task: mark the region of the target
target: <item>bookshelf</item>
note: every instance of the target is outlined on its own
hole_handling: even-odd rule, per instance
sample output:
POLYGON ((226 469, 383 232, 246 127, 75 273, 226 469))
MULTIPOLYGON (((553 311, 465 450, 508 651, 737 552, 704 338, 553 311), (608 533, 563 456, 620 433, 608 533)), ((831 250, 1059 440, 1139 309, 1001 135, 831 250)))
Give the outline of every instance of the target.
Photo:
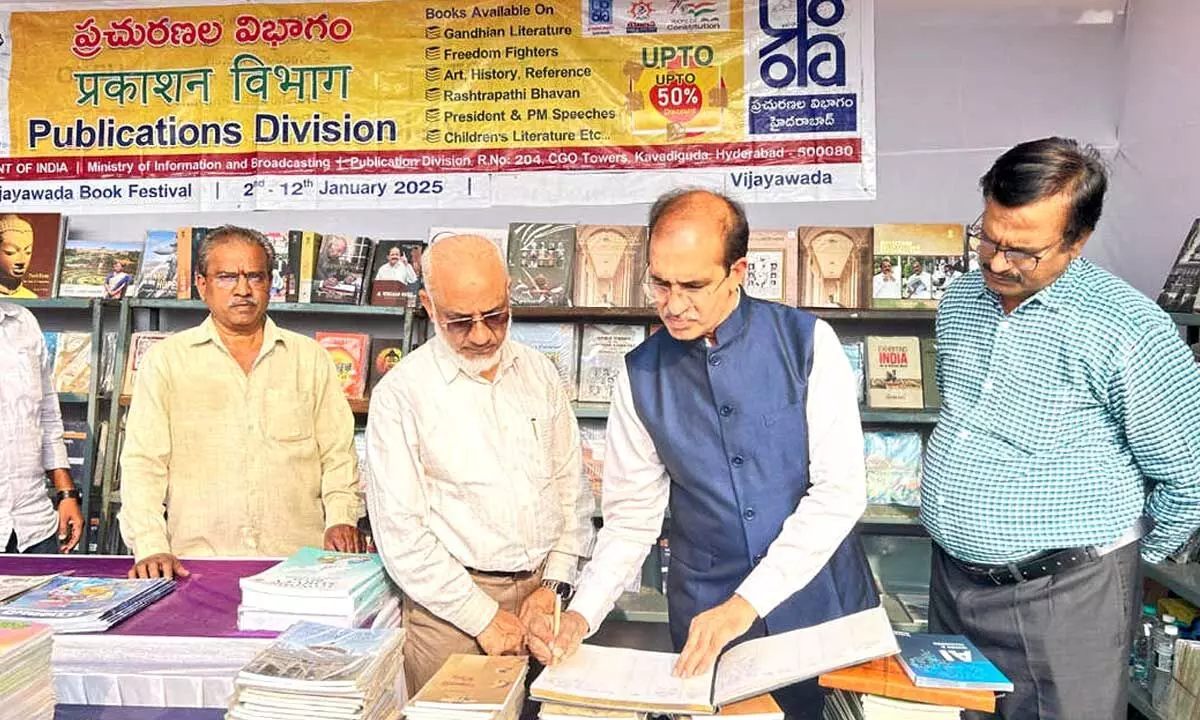
POLYGON ((1131 680, 1128 684, 1129 705, 1148 720, 1167 720, 1167 718, 1154 709, 1151 696, 1148 690, 1142 688, 1131 680))
POLYGON ((1142 561, 1143 575, 1173 592, 1180 597, 1195 605, 1200 606, 1200 563, 1177 564, 1167 561, 1154 564, 1142 561))

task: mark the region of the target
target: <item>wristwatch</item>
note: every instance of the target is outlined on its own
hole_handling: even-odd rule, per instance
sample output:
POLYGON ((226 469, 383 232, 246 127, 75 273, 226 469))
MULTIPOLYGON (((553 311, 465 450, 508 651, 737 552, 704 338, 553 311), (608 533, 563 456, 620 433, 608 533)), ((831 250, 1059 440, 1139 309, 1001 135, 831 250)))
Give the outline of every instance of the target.
POLYGON ((547 588, 559 596, 565 602, 570 600, 574 593, 574 587, 567 583, 561 581, 546 579, 541 580, 541 586, 547 588))
POLYGON ((81 493, 76 489, 72 489, 68 490, 56 490, 53 499, 53 503, 56 509, 62 500, 70 498, 81 499, 81 493))

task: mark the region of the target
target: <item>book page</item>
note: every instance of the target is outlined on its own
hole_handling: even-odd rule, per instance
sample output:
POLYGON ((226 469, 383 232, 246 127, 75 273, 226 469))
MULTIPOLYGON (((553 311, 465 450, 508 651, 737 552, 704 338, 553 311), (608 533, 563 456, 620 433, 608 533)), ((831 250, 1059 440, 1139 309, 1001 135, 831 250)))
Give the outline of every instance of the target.
POLYGON ((885 611, 881 606, 813 626, 748 641, 728 651, 718 660, 713 694, 716 705, 721 706, 817 676, 823 673, 897 653, 899 649, 885 611))
POLYGON ((532 685, 531 696, 535 699, 613 709, 648 710, 683 710, 703 712, 711 707, 712 673, 685 680, 671 676, 677 654, 597 646, 584 644, 566 661, 546 669, 532 685))

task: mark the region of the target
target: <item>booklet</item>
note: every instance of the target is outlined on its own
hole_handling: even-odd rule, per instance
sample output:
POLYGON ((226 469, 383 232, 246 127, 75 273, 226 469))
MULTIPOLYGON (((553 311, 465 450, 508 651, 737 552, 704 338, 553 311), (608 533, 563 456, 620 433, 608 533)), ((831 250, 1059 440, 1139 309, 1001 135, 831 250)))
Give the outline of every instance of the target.
POLYGON ((678 654, 584 645, 565 662, 546 669, 531 686, 531 697, 538 700, 611 709, 680 714, 713 714, 721 707, 835 670, 899 652, 885 611, 881 606, 813 626, 744 642, 722 654, 711 673, 685 680, 671 675, 678 654))
POLYGON ((949 688, 1011 692, 1015 686, 963 635, 951 635, 896 633, 900 648, 899 662, 915 686, 926 688, 949 688))

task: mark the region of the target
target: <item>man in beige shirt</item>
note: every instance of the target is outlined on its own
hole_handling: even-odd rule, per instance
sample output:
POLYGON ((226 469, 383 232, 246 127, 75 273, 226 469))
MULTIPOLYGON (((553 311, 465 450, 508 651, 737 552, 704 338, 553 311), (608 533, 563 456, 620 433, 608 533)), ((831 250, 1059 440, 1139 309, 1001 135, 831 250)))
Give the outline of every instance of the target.
POLYGON ((273 250, 258 231, 228 226, 213 231, 199 247, 195 283, 211 314, 200 326, 176 334, 156 344, 146 355, 135 379, 121 462, 122 484, 121 533, 137 560, 130 577, 186 575, 179 556, 286 556, 305 545, 322 545, 327 549, 361 553, 365 548, 355 525, 361 508, 356 489, 353 418, 330 357, 314 340, 277 327, 266 315, 273 250))
POLYGON ((375 539, 390 575, 404 591, 405 672, 410 694, 420 689, 452 653, 526 654, 525 635, 531 624, 551 622, 557 593, 569 594, 580 559, 591 551, 593 501, 582 473, 578 426, 555 366, 536 350, 509 340, 510 306, 507 271, 495 245, 482 237, 458 236, 439 240, 424 256, 421 302, 438 330, 433 339, 407 356, 381 380, 373 392, 367 429, 368 501, 375 539))

